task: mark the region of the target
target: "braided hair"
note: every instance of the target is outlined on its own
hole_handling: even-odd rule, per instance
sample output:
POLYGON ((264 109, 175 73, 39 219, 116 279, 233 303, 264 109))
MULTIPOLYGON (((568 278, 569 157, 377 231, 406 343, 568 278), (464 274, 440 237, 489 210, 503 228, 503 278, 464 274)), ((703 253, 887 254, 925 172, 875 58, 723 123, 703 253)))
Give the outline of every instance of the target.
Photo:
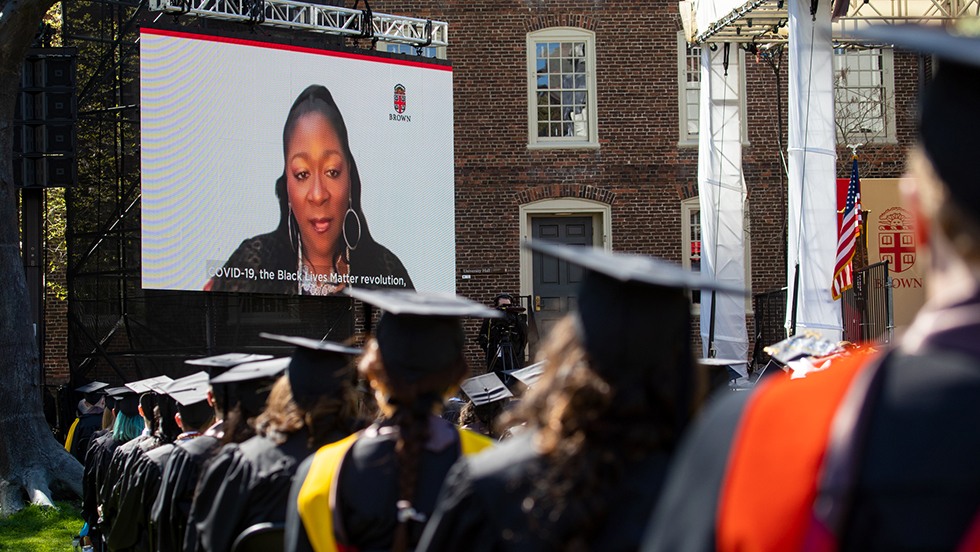
POLYGON ((396 505, 400 514, 391 547, 392 552, 405 552, 409 547, 409 521, 419 521, 418 515, 412 507, 416 493, 422 450, 430 435, 428 420, 451 387, 457 384, 466 372, 466 364, 462 356, 446 370, 438 371, 410 381, 397 372, 385 369, 376 340, 372 338, 365 347, 363 356, 358 368, 375 389, 384 415, 399 429, 396 449, 398 472, 398 499, 396 505))

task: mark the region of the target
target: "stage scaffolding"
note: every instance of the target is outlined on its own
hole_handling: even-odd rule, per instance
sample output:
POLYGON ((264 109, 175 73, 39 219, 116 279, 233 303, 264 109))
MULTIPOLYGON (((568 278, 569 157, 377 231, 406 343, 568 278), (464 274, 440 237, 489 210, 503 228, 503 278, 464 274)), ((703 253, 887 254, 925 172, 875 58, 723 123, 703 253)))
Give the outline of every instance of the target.
MULTIPOLYGON (((67 224, 68 353, 71 376, 67 389, 94 379, 116 384, 163 373, 175 377, 190 373, 184 359, 233 351, 287 354, 290 349, 258 337, 261 331, 343 341, 354 335, 357 316, 351 300, 340 297, 324 298, 143 290, 141 286, 140 231, 139 27, 162 18, 192 31, 257 32, 246 23, 150 11, 148 3, 122 0, 63 0, 63 44, 77 49, 78 151, 78 180, 66 190, 67 224)), ((277 28, 262 27, 257 36, 303 46, 344 45, 345 36, 277 28)), ((415 28, 389 29, 388 33, 405 32, 405 43, 417 46, 429 40, 415 28)), ((62 389, 61 403, 73 408, 70 398, 62 389)), ((443 27, 423 24, 423 33, 443 27)), ((384 40, 397 43, 397 37, 384 40)))

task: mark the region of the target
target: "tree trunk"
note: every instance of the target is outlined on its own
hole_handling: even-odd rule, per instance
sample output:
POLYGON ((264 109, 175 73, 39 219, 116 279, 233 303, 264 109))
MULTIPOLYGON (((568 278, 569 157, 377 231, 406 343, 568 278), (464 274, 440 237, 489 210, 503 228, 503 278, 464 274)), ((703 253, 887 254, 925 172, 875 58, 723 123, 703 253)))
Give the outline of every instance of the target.
POLYGON ((26 52, 52 0, 0 0, 0 279, 0 420, 0 515, 7 515, 21 508, 27 499, 34 504, 51 505, 50 483, 61 480, 72 490, 81 495, 82 466, 53 438, 42 411, 39 358, 32 322, 18 232, 17 191, 12 178, 12 127, 16 96, 19 92, 22 67, 26 52))

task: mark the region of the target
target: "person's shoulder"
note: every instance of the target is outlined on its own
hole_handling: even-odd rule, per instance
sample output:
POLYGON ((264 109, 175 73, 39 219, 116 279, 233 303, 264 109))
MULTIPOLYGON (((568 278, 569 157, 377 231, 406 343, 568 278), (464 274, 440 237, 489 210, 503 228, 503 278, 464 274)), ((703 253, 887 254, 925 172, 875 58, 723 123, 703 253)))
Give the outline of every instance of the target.
POLYGON ((142 452, 139 445, 144 441, 150 437, 141 435, 117 446, 113 453, 114 457, 121 457, 142 452))
POLYGON ((239 445, 238 450, 243 461, 252 462, 265 462, 272 458, 278 458, 283 456, 279 446, 273 440, 261 435, 255 435, 239 445))
POLYGON ((534 442, 536 431, 526 431, 508 439, 480 453, 467 458, 469 477, 476 483, 487 483, 491 489, 497 482, 521 477, 533 470, 529 469, 540 461, 541 457, 534 442))
POLYGON ((213 451, 220 445, 220 441, 215 437, 206 435, 202 435, 195 438, 184 441, 176 445, 183 455, 198 456, 208 454, 213 451))
POLYGON ((149 451, 145 455, 147 459, 160 465, 164 465, 176 446, 172 443, 165 443, 149 451))

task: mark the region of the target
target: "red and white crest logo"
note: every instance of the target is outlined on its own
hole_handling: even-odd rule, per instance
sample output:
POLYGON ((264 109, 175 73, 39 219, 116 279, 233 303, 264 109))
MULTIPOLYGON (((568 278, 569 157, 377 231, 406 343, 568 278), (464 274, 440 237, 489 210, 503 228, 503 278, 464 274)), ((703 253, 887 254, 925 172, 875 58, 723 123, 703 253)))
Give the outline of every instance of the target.
POLYGON ((911 214, 905 209, 898 207, 893 207, 882 213, 878 218, 878 230, 879 238, 878 243, 880 260, 889 262, 889 268, 891 272, 900 273, 909 269, 914 265, 916 257, 916 247, 914 231, 911 214))
POLYGON ((400 114, 405 112, 407 105, 406 88, 400 84, 396 84, 394 88, 394 96, 393 105, 396 112, 400 114))

